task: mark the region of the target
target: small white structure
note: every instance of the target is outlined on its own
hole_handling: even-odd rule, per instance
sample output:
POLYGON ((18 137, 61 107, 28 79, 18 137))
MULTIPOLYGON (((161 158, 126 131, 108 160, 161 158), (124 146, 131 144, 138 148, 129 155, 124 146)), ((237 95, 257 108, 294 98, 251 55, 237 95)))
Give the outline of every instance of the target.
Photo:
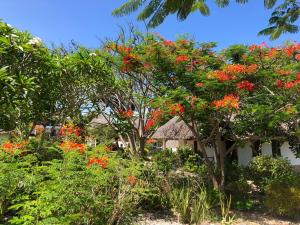
MULTIPOLYGON (((174 117, 161 127, 154 133, 152 137, 153 139, 162 140, 163 144, 163 149, 169 148, 175 151, 180 147, 185 146, 189 146, 193 149, 198 149, 198 146, 194 136, 187 125, 177 117, 174 117)), ((247 143, 243 146, 237 147, 236 151, 239 165, 243 166, 247 166, 253 158, 253 152, 251 147, 251 143, 247 143)), ((296 158, 295 154, 291 151, 287 142, 285 142, 281 145, 280 150, 281 156, 289 161, 291 165, 300 168, 300 158, 296 158)), ((261 155, 272 156, 273 154, 272 147, 271 143, 263 143, 261 146, 261 155)), ((214 151, 211 147, 206 147, 206 153, 212 160, 215 159, 214 151)))

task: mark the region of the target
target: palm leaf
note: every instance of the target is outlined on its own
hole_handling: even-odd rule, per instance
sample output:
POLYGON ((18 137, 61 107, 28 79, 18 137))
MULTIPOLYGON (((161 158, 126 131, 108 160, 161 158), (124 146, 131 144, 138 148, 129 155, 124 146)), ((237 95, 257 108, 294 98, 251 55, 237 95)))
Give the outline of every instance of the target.
POLYGON ((160 25, 169 14, 168 10, 164 7, 164 4, 160 4, 160 5, 157 10, 156 10, 151 18, 148 23, 148 26, 151 28, 158 27, 156 26, 160 25))
POLYGON ((147 19, 158 9, 160 5, 162 0, 154 0, 150 2, 142 11, 138 16, 137 19, 139 20, 143 20, 147 19))
POLYGON ((208 16, 210 13, 210 11, 208 7, 204 1, 202 0, 198 1, 194 4, 192 11, 199 10, 202 15, 204 16, 208 16))
POLYGON ((215 0, 215 2, 217 5, 217 6, 222 8, 228 6, 229 4, 229 0, 215 0))
POLYGON ((118 8, 113 11, 112 14, 115 16, 122 16, 127 15, 137 10, 142 4, 146 2, 146 0, 128 0, 128 1, 118 8))
POLYGON ((269 9, 273 7, 274 7, 274 6, 276 2, 276 0, 264 0, 264 4, 265 8, 269 9))
POLYGON ((194 5, 194 0, 184 0, 186 1, 182 1, 182 4, 180 8, 178 9, 177 16, 179 20, 185 20, 190 13, 191 13, 193 5, 194 5))

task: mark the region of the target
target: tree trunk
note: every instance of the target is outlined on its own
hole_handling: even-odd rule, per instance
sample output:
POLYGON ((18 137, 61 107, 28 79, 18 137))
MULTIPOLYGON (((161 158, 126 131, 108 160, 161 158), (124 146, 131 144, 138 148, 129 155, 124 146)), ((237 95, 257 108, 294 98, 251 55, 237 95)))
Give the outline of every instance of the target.
POLYGON ((139 140, 139 153, 141 157, 144 157, 146 155, 145 148, 146 142, 146 138, 144 137, 140 137, 139 140))
POLYGON ((222 141, 221 133, 218 131, 217 130, 216 141, 216 146, 219 153, 219 164, 217 170, 218 171, 220 172, 219 185, 219 190, 222 192, 224 192, 225 184, 225 164, 226 150, 226 146, 224 141, 222 141))
POLYGON ((212 166, 212 164, 209 160, 206 152, 205 147, 201 141, 201 140, 198 136, 197 139, 198 144, 199 142, 200 149, 204 159, 204 162, 208 168, 208 174, 212 182, 214 188, 219 190, 219 184, 216 174, 214 172, 214 166, 212 166))
POLYGON ((127 134, 130 148, 128 149, 130 149, 130 153, 134 156, 136 156, 136 151, 137 153, 136 148, 135 141, 133 135, 129 134, 127 134))

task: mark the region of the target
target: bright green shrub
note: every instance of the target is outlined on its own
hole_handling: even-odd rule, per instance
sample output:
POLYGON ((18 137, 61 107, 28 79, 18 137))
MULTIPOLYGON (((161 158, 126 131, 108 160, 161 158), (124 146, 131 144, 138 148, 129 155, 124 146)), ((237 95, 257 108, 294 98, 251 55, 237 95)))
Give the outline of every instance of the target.
POLYGON ((286 184, 278 182, 274 182, 274 183, 269 184, 266 189, 266 198, 264 203, 268 210, 275 214, 275 215, 292 217, 299 216, 300 214, 300 185, 294 185, 286 184))
POLYGON ((152 161, 154 162, 154 166, 155 166, 157 170, 162 171, 166 173, 173 169, 176 169, 179 165, 179 160, 176 154, 177 153, 172 152, 172 150, 170 149, 164 149, 166 150, 159 151, 153 154, 152 157, 152 161))
POLYGON ((53 159, 50 161, 38 161, 37 157, 31 154, 23 157, 12 156, 0 162, 0 169, 4 172, 0 176, 0 185, 1 191, 0 195, 1 213, 0 222, 11 224, 125 224, 131 224, 132 216, 138 211, 139 196, 133 189, 140 184, 140 179, 141 164, 133 160, 121 159, 116 153, 103 151, 98 152, 94 151, 86 151, 83 155, 73 150, 67 153, 63 153, 63 160, 53 159), (107 164, 87 164, 92 157, 102 158, 107 157, 107 164))
POLYGON ((266 187, 269 184, 275 181, 278 182, 282 181, 287 182, 292 181, 294 180, 296 175, 288 161, 282 158, 274 158, 270 156, 256 156, 251 162, 249 166, 249 179, 253 180, 255 185, 257 185, 263 192, 266 187))

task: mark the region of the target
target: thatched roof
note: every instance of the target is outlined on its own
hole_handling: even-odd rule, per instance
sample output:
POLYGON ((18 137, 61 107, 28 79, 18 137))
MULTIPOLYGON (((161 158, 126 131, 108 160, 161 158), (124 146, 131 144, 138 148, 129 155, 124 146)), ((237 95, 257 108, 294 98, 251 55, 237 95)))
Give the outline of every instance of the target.
POLYGON ((169 139, 173 140, 180 139, 190 139, 194 138, 194 136, 192 132, 184 121, 180 120, 179 117, 176 116, 170 120, 165 124, 157 129, 157 131, 153 134, 152 138, 155 139, 169 139))
POLYGON ((109 122, 102 114, 97 117, 93 119, 92 120, 90 123, 90 124, 92 127, 96 127, 100 125, 108 125, 109 123, 109 122))

